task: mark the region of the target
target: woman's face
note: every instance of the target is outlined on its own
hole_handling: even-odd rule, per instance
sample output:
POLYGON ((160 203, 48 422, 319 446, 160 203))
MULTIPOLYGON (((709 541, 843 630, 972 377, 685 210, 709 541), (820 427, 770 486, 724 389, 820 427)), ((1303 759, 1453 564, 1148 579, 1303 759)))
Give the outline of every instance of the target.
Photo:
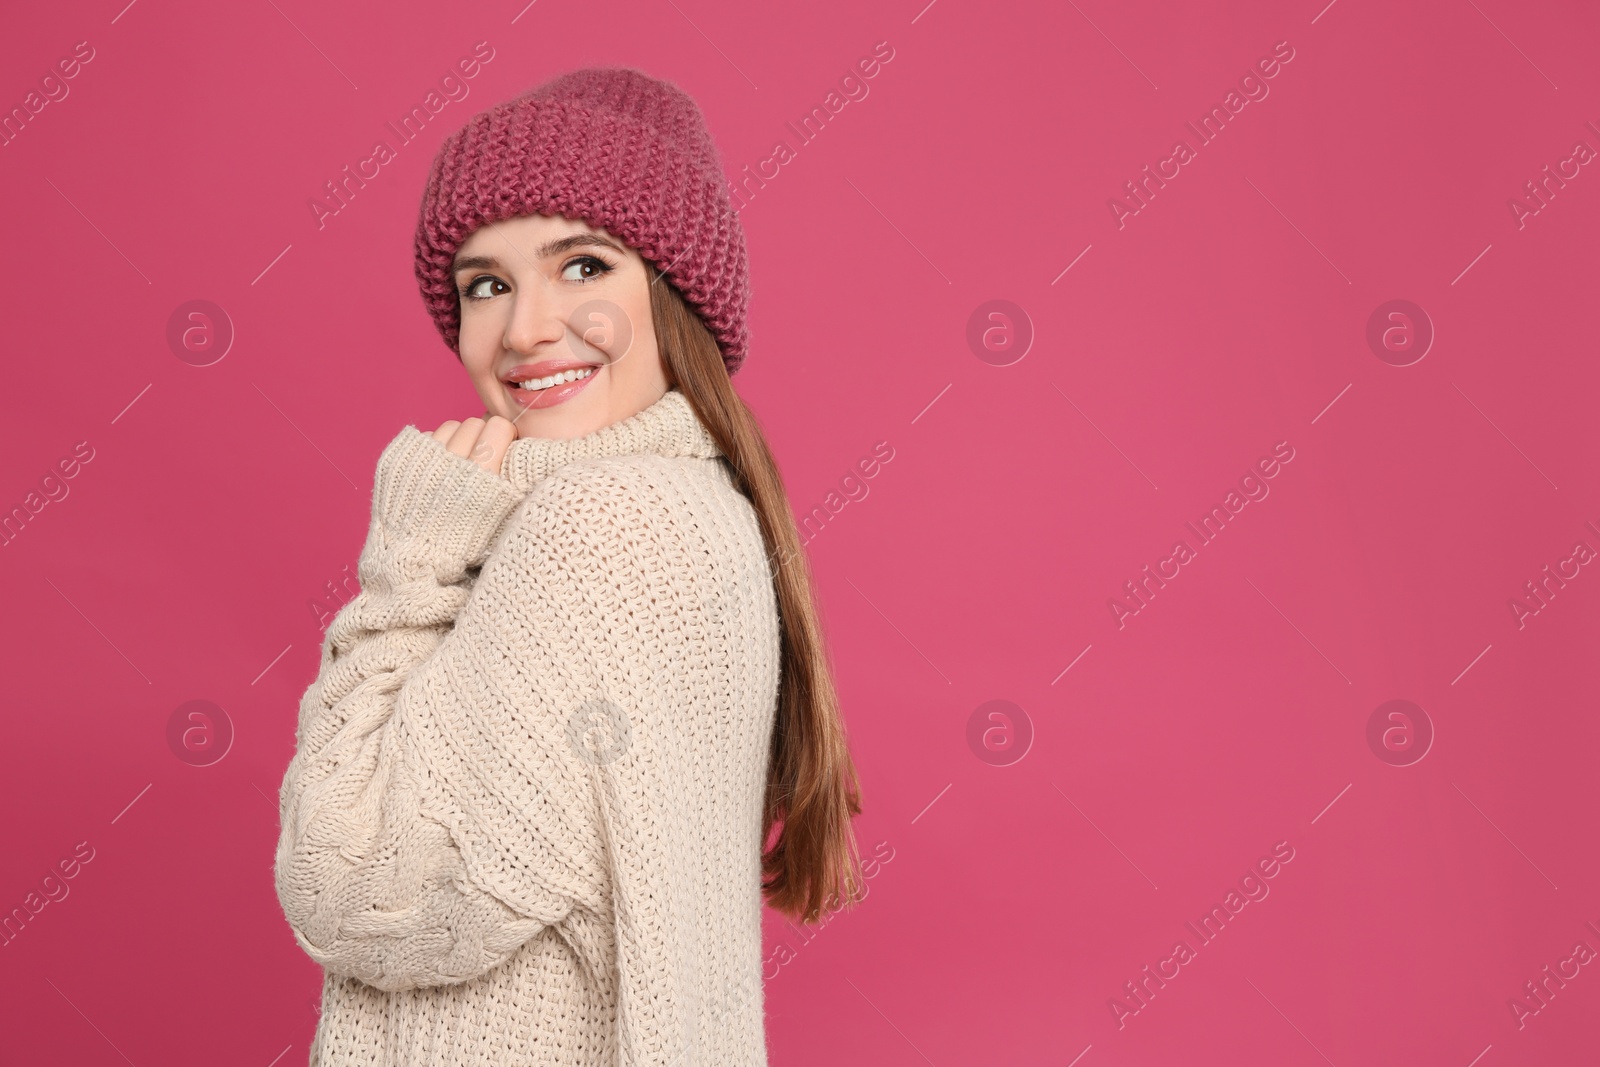
POLYGON ((653 328, 646 263, 638 253, 603 231, 564 217, 529 215, 479 227, 458 250, 452 267, 460 305, 459 349, 463 364, 489 413, 512 420, 520 437, 567 439, 581 436, 636 414, 660 398, 669 387, 653 328))

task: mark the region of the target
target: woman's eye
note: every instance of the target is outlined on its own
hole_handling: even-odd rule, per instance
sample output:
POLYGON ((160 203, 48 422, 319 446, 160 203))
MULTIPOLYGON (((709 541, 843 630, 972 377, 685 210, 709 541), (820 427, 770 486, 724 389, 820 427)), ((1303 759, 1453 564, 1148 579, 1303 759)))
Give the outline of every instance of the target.
POLYGON ((610 264, 595 256, 580 256, 569 262, 563 270, 563 276, 569 280, 584 283, 596 280, 614 269, 610 264))
POLYGON ((471 299, 485 299, 494 294, 493 292, 487 293, 481 291, 481 287, 486 284, 502 286, 502 290, 509 290, 498 278, 482 277, 469 283, 459 290, 462 296, 471 299))

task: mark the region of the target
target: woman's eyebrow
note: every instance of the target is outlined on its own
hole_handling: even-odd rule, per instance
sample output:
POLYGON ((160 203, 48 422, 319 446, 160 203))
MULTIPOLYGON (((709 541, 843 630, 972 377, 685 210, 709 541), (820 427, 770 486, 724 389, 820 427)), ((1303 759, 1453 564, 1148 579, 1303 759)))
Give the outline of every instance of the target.
MULTIPOLYGON (((579 233, 551 240, 535 251, 535 258, 548 258, 579 247, 606 247, 625 255, 627 250, 610 239, 596 234, 579 233)), ((501 262, 494 256, 475 255, 458 258, 451 266, 451 274, 468 269, 482 268, 491 269, 503 269, 501 262)))

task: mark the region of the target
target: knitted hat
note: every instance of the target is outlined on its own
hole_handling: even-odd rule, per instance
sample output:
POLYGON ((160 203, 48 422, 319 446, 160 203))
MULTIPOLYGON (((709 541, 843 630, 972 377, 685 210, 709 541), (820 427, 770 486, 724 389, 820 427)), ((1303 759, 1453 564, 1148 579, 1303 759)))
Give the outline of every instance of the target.
POLYGON ((631 68, 587 68, 563 74, 515 98, 482 111, 444 141, 433 162, 423 198, 415 241, 415 269, 425 304, 448 346, 459 353, 459 304, 449 265, 462 243, 480 226, 525 214, 556 215, 583 221, 619 238, 668 275, 716 338, 728 373, 736 372, 747 352, 748 267, 743 230, 729 196, 718 152, 696 103, 680 88, 631 68))

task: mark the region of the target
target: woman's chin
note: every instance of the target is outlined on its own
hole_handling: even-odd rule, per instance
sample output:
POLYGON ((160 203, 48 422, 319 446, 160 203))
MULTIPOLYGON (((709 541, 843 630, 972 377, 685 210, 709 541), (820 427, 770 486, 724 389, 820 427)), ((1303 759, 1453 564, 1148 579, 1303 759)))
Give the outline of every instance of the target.
POLYGON ((510 414, 519 438, 570 439, 582 436, 602 427, 610 420, 606 417, 606 404, 603 395, 597 394, 547 408, 531 408, 510 414))

